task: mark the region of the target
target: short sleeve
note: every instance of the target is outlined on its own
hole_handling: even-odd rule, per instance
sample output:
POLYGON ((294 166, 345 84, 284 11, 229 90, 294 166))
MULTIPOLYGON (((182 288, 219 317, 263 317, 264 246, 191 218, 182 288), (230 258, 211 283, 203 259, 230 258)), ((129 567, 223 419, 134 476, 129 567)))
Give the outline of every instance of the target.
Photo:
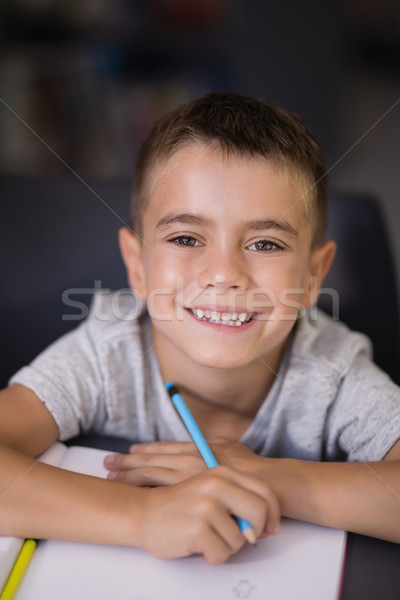
POLYGON ((382 460, 387 453, 400 437, 400 388, 394 384, 388 375, 382 371, 363 354, 355 357, 350 368, 340 383, 336 399, 328 412, 326 426, 328 460, 336 460, 341 457, 348 461, 375 461, 382 460))
POLYGON ((76 329, 60 338, 39 355, 30 365, 22 368, 9 380, 9 385, 18 383, 30 389, 40 398, 55 420, 59 430, 59 436, 62 441, 94 428, 98 422, 104 420, 104 409, 101 399, 104 392, 101 372, 96 351, 96 346, 91 329, 90 321, 86 321, 76 329))

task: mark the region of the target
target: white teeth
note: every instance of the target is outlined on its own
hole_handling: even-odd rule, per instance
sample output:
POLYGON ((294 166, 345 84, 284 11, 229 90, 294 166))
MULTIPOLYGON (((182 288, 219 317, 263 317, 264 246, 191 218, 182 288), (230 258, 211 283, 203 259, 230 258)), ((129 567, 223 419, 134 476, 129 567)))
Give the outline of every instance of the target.
POLYGON ((243 312, 239 314, 235 312, 233 313, 212 311, 199 309, 193 309, 192 312, 198 319, 205 320, 219 324, 231 326, 240 326, 247 322, 251 320, 252 314, 243 312))

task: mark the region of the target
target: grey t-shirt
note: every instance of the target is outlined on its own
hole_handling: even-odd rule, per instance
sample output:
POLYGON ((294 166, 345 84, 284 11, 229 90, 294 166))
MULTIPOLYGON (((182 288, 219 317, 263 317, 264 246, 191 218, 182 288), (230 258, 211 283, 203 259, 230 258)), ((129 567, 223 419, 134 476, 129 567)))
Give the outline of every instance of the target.
MULTIPOLYGON (((313 311, 299 320, 288 343, 283 360, 272 387, 254 420, 240 440, 258 454, 270 457, 292 457, 306 460, 351 461, 381 460, 400 436, 400 388, 370 360, 370 342, 364 335, 350 331, 344 324, 334 321, 320 311, 313 311)), ((172 405, 165 390, 152 344, 151 323, 145 306, 133 296, 99 293, 95 298, 88 318, 80 326, 51 345, 28 366, 23 368, 12 377, 9 384, 20 383, 33 390, 44 403, 55 419, 62 441, 83 432, 94 432, 128 438, 137 442, 161 440, 190 440, 189 435, 172 405)))

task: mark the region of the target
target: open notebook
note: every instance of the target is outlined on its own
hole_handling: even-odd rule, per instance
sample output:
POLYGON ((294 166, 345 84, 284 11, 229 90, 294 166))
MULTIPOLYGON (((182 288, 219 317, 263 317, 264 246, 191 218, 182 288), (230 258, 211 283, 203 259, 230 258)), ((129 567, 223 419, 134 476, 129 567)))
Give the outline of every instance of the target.
POLYGON ((22 538, 0 536, 0 596, 6 582, 21 549, 24 542, 22 538))
MULTIPOLYGON (((226 563, 218 566, 209 566, 198 556, 175 560, 156 559, 141 549, 51 541, 40 541, 18 590, 15 600, 136 600, 202 600, 206 598, 222 600, 248 599, 255 600, 296 598, 296 600, 337 600, 339 592, 346 536, 344 532, 283 518, 279 535, 258 542, 254 547, 247 545, 226 563)), ((45 460, 68 469, 104 477, 107 472, 101 464, 106 451, 76 447, 68 448, 58 443, 45 460)))

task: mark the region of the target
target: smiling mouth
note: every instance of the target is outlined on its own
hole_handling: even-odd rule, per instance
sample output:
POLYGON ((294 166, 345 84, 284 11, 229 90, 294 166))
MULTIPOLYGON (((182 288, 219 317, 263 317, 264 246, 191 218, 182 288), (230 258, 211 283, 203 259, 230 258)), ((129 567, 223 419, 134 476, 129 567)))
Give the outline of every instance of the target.
POLYGON ((235 327, 240 327, 252 321, 256 313, 238 312, 221 312, 209 310, 195 309, 190 309, 189 307, 188 311, 198 319, 206 322, 235 327))

